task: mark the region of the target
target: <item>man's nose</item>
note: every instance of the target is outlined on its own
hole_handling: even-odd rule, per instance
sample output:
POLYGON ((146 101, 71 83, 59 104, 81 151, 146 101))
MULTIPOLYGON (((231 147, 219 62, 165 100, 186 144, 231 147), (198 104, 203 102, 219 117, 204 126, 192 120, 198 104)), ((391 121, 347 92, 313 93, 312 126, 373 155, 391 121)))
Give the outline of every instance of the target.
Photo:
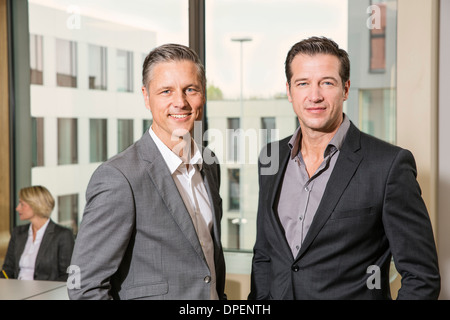
POLYGON ((310 90, 309 93, 309 100, 314 103, 318 103, 323 101, 323 97, 320 86, 318 85, 312 85, 310 90))
POLYGON ((172 103, 174 107, 182 108, 186 106, 187 105, 187 101, 185 92, 181 91, 176 91, 173 96, 173 99, 172 103))

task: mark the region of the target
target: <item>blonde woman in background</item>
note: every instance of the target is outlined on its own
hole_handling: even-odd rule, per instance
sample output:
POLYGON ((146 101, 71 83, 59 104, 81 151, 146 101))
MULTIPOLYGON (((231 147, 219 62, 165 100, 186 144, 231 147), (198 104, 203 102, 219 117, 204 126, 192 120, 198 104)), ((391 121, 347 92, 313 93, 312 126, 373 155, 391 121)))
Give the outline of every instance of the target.
POLYGON ((50 218, 50 216, 55 204, 54 198, 48 190, 42 186, 32 186, 21 189, 19 193, 19 203, 16 210, 19 214, 20 220, 29 220, 30 224, 23 225, 15 227, 12 234, 3 266, 3 271, 0 275, 1 278, 7 277, 12 279, 66 281, 68 275, 66 271, 69 265, 74 245, 74 237, 71 230, 55 223, 50 218))

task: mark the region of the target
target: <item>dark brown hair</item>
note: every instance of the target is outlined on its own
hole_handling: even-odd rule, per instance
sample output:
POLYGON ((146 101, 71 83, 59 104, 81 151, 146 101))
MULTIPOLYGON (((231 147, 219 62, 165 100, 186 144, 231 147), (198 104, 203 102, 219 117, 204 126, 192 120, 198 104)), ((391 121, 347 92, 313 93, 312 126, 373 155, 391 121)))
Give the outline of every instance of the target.
POLYGON ((339 48, 338 44, 332 40, 328 38, 324 37, 310 37, 299 42, 292 46, 292 47, 288 53, 285 63, 285 70, 287 81, 290 88, 292 75, 291 64, 296 55, 302 54, 312 56, 318 54, 329 54, 335 56, 339 59, 340 63, 340 70, 339 72, 342 82, 343 87, 350 77, 350 63, 348 53, 344 50, 339 48))

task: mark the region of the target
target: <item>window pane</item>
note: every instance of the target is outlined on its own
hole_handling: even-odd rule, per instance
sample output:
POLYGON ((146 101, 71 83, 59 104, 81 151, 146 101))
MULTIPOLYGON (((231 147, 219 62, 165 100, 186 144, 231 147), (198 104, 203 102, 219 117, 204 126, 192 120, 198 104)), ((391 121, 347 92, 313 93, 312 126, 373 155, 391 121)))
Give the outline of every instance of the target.
POLYGON ((61 39, 56 39, 56 67, 57 85, 63 87, 68 87, 77 88, 77 42, 61 39))
POLYGON ((228 196, 229 202, 229 210, 239 210, 240 208, 240 191, 239 176, 240 174, 239 169, 229 169, 228 172, 228 179, 229 191, 228 189, 229 198, 228 196))
POLYGON ((391 102, 395 100, 395 90, 387 89, 374 89, 364 90, 360 90, 361 100, 360 112, 361 116, 361 129, 365 132, 382 139, 391 143, 395 143, 395 104, 391 102))
POLYGON ((119 119, 118 122, 118 152, 120 152, 124 150, 132 144, 133 144, 134 139, 133 138, 134 127, 133 129, 133 120, 127 120, 119 119))
POLYGON ((30 64, 31 80, 31 84, 35 84, 42 85, 43 83, 43 37, 40 35, 36 35, 30 34, 30 64))
POLYGON ((239 205, 239 216, 235 215, 237 206, 232 205, 231 189, 221 188, 222 199, 229 199, 230 205, 224 207, 224 221, 230 221, 224 225, 222 235, 225 247, 235 248, 238 242, 240 250, 252 250, 256 233, 256 217, 259 191, 258 180, 257 158, 263 146, 270 141, 282 139, 293 134, 299 123, 286 94, 284 63, 289 49, 298 41, 313 36, 325 36, 331 38, 349 53, 351 62, 351 90, 349 99, 344 105, 344 111, 355 125, 364 131, 369 131, 391 143, 395 136, 395 110, 396 0, 320 0, 316 1, 302 0, 259 1, 249 0, 207 0, 206 5, 206 68, 208 84, 207 120, 209 129, 221 130, 226 142, 223 147, 211 133, 206 134, 207 142, 222 162, 222 182, 231 188, 235 179, 231 173, 239 163, 239 184, 240 192, 239 205), (230 128, 240 128, 246 139, 232 139, 230 128), (239 241, 235 240, 236 230, 232 223, 236 217, 240 219, 239 241), (381 14, 373 16, 368 10, 374 4, 381 14), (237 155, 238 150, 245 150, 245 155, 237 155), (258 138, 255 144, 252 138, 255 134, 258 138), (269 129, 274 135, 267 135, 269 129))
POLYGON ((144 119, 143 122, 143 126, 144 132, 148 131, 151 126, 153 122, 153 119, 144 119))
POLYGON ((107 67, 107 58, 106 54, 107 52, 107 48, 96 45, 91 45, 90 43, 89 48, 89 89, 107 90, 107 79, 106 75, 107 67))
POLYGON ((101 162, 107 159, 107 119, 90 119, 90 162, 101 162))
POLYGON ((78 161, 78 134, 77 119, 71 119, 60 118, 58 121, 58 165, 72 164, 76 164, 78 161))
POLYGON ((58 223, 66 227, 67 227, 73 231, 74 235, 76 235, 78 230, 78 194, 73 194, 69 195, 58 196, 58 223))
POLYGON ((262 117, 261 120, 261 124, 263 139, 263 143, 267 144, 274 140, 276 133, 275 129, 276 129, 275 119, 277 119, 274 117, 262 117))
POLYGON ((231 249, 239 249, 240 247, 239 238, 240 240, 239 233, 240 227, 239 229, 240 223, 239 224, 240 219, 238 218, 230 218, 227 220, 228 224, 227 226, 228 230, 228 241, 226 245, 224 245, 226 248, 231 249))
POLYGON ((363 131, 391 143, 396 143, 396 94, 397 16, 397 0, 370 0, 365 1, 349 0, 349 20, 348 25, 349 31, 348 42, 350 59, 352 66, 350 94, 346 107, 346 112, 354 123, 363 131), (362 10, 368 10, 366 16, 357 17, 362 10), (368 43, 368 47, 361 46, 368 43))
POLYGON ((227 134, 228 141, 227 139, 228 149, 228 160, 233 162, 237 162, 240 156, 240 151, 239 147, 241 136, 239 131, 238 130, 240 127, 240 119, 238 118, 229 118, 227 119, 228 125, 227 129, 228 135, 227 134))
POLYGON ((32 118, 33 136, 33 142, 32 146, 33 152, 33 167, 42 166, 44 166, 44 119, 42 118, 32 118))
POLYGON ((387 3, 383 0, 372 0, 371 2, 373 6, 373 18, 371 19, 370 30, 370 72, 385 72, 386 64, 386 40, 387 6, 386 8, 387 3))
POLYGON ((117 90, 125 92, 133 92, 133 53, 128 51, 121 50, 117 50, 117 90))

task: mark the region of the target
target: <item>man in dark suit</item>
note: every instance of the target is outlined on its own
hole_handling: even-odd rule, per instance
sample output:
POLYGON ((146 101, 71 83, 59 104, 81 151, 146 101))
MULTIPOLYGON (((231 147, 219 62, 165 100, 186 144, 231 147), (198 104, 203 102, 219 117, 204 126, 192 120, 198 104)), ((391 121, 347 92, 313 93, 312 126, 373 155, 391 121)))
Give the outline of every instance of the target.
POLYGON ((79 273, 70 284, 68 294, 71 299, 224 299, 225 266, 220 237, 220 223, 222 215, 222 202, 219 194, 220 172, 218 163, 205 154, 192 139, 195 121, 202 119, 205 96, 205 71, 196 53, 182 45, 168 44, 153 49, 144 61, 142 91, 146 107, 152 112, 153 124, 140 140, 121 153, 102 164, 93 174, 87 190, 87 202, 72 258, 71 270, 79 273))
POLYGON ((389 144, 359 131, 343 112, 343 103, 348 97, 350 85, 350 63, 347 53, 333 41, 326 38, 313 37, 295 44, 288 53, 286 61, 287 94, 301 125, 293 136, 271 144, 261 153, 259 169, 260 190, 257 223, 257 237, 254 250, 250 299, 390 299, 389 271, 392 258, 403 281, 398 294, 398 299, 437 299, 440 289, 440 277, 432 228, 416 177, 416 168, 413 156, 409 151, 389 144), (270 159, 279 155, 280 166, 275 171, 270 165, 270 159))

